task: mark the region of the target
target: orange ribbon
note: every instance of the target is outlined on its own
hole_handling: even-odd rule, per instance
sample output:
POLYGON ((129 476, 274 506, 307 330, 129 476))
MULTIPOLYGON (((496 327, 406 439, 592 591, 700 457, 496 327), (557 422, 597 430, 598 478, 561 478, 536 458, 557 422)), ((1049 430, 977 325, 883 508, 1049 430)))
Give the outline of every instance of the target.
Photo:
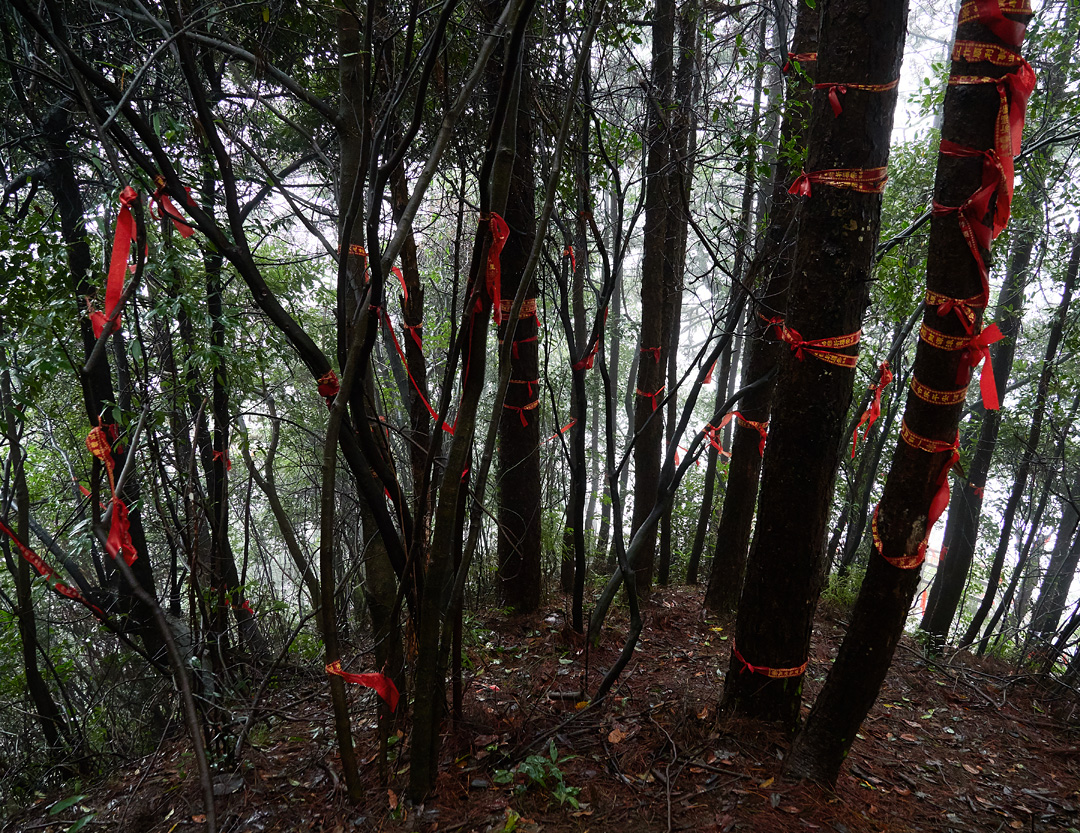
POLYGON ((858 439, 859 429, 865 423, 866 427, 863 437, 864 442, 873 424, 879 418, 881 411, 881 396, 884 388, 895 378, 886 360, 880 366, 880 374, 879 379, 872 389, 874 394, 871 404, 863 414, 854 430, 851 456, 854 460, 858 439))
POLYGON ((400 696, 396 686, 391 678, 381 673, 369 673, 357 674, 343 671, 340 660, 337 660, 326 666, 326 672, 331 675, 339 676, 345 681, 373 689, 389 706, 391 712, 395 712, 400 696))
POLYGON ((797 360, 802 361, 805 353, 812 355, 821 360, 841 367, 854 368, 857 364, 858 359, 857 355, 848 355, 830 351, 848 348, 858 344, 861 338, 861 329, 854 333, 843 336, 809 340, 805 340, 798 331, 785 325, 780 325, 780 339, 789 345, 797 360))
POLYGON ((990 358, 989 346, 1004 338, 997 324, 993 323, 979 334, 971 338, 964 350, 958 373, 957 383, 966 381, 968 370, 977 367, 980 362, 984 362, 980 376, 980 390, 985 408, 989 410, 999 410, 1000 404, 990 358))
POLYGON ((486 271, 486 287, 488 295, 492 302, 494 319, 496 324, 500 324, 502 320, 502 314, 500 294, 501 290, 501 273, 500 256, 509 234, 509 229, 507 224, 501 216, 493 212, 490 216, 489 223, 492 239, 489 249, 486 271))
POLYGON ((774 679, 787 679, 802 676, 808 666, 808 661, 794 668, 770 668, 763 666, 755 666, 748 662, 739 651, 733 640, 732 647, 732 652, 742 665, 739 673, 756 673, 774 679))
POLYGON ((549 442, 555 439, 564 433, 577 423, 577 419, 573 419, 561 428, 547 439, 545 442, 549 442))
POLYGON ((787 191, 791 194, 812 197, 811 183, 815 183, 853 190, 863 193, 882 193, 888 178, 885 166, 871 169, 827 169, 811 172, 802 172, 787 191))
POLYGON ((845 94, 851 89, 869 92, 886 92, 895 88, 899 84, 897 79, 884 84, 832 83, 828 82, 816 83, 813 88, 827 90, 830 104, 834 113, 834 117, 839 117, 842 112, 842 106, 839 96, 845 94))

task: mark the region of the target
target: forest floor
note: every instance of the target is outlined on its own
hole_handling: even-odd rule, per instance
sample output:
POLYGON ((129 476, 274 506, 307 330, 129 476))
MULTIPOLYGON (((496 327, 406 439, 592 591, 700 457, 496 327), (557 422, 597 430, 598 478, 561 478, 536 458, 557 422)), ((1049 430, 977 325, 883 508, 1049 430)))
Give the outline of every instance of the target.
MULTIPOLYGON (((1004 665, 960 654, 929 665, 916 644, 905 636, 875 708, 863 725, 834 792, 785 781, 780 773, 787 740, 777 729, 720 718, 716 708, 728 660, 730 624, 703 617, 698 588, 659 589, 644 607, 645 628, 637 651, 605 709, 582 709, 577 691, 594 689, 626 638, 625 611, 614 610, 600 648, 587 654, 558 611, 513 619, 497 618, 469 622, 463 721, 445 736, 437 796, 422 807, 406 806, 407 734, 399 736, 388 785, 379 776, 373 695, 351 686, 355 734, 366 786, 365 801, 353 806, 345 798, 324 675, 299 670, 284 671, 260 703, 260 719, 237 771, 216 776, 218 830, 242 833, 293 831, 428 833, 707 831, 822 831, 837 833, 900 831, 1080 831, 1080 697, 1012 674, 1004 665)), ((200 788, 186 737, 165 738, 156 753, 117 769, 74 805, 50 814, 60 796, 46 796, 2 827, 3 831, 66 831, 86 817, 85 830, 185 833, 205 830, 200 788)), ((824 610, 814 633, 804 701, 812 703, 844 634, 843 619, 824 610)))

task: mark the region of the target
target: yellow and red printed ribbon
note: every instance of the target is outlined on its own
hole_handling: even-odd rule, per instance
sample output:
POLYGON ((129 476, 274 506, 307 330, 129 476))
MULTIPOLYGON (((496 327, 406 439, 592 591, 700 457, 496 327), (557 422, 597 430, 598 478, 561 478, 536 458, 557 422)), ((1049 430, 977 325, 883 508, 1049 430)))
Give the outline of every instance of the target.
POLYGON ((1013 192, 1013 179, 1011 174, 1007 172, 995 149, 981 150, 957 144, 948 140, 941 140, 940 151, 941 155, 959 158, 982 158, 983 162, 982 182, 980 192, 988 188, 992 189, 991 193, 996 194, 995 209, 992 227, 991 240, 996 239, 1007 223, 1010 215, 1013 192))
POLYGON ((928 515, 926 538, 927 540, 934 525, 948 505, 950 492, 949 487, 948 475, 951 470, 959 461, 959 431, 953 442, 933 440, 916 434, 902 420, 901 431, 901 439, 912 447, 930 454, 942 453, 947 451, 952 453, 938 476, 937 481, 939 487, 931 502, 928 515))
POLYGON ((492 302, 495 323, 500 324, 502 320, 501 294, 501 273, 500 256, 509 234, 509 228, 504 219, 496 213, 492 212, 488 218, 492 240, 489 248, 486 269, 486 288, 488 295, 492 302))
POLYGON ((774 679, 786 679, 802 676, 808 666, 808 661, 796 667, 790 668, 771 668, 763 666, 756 666, 747 661, 739 651, 733 640, 732 647, 733 654, 741 664, 740 674, 746 672, 759 674, 774 679))
POLYGON ((802 361, 804 353, 808 353, 819 359, 828 363, 847 368, 854 368, 857 364, 858 356, 832 352, 831 351, 849 348, 858 344, 861 338, 861 329, 854 333, 842 336, 808 340, 803 339, 800 333, 784 324, 779 326, 781 341, 788 344, 794 353, 797 360, 802 361))
POLYGON ((982 76, 953 75, 948 81, 951 86, 964 85, 995 84, 999 95, 999 107, 995 124, 995 135, 994 148, 1003 172, 1003 178, 1010 196, 1014 175, 1014 157, 1020 153, 1027 101, 1036 84, 1036 75, 1028 62, 1021 58, 1016 71, 997 78, 982 76))
POLYGON ((652 410, 655 412, 658 406, 657 399, 663 392, 666 386, 661 386, 659 389, 652 393, 643 391, 639 388, 636 388, 636 393, 637 395, 650 398, 652 406, 652 410))
POLYGON ((1029 0, 965 0, 961 6, 958 20, 960 24, 976 21, 985 26, 1005 43, 1015 47, 1022 43, 1026 25, 1004 17, 1005 12, 1016 14, 1030 15, 1032 11, 1029 0))
POLYGON ((1023 58, 1015 52, 997 44, 975 41, 955 41, 951 56, 952 61, 962 61, 971 63, 984 62, 1003 67, 1015 67, 1021 65, 1023 58))
MULTIPOLYGON (((518 315, 519 320, 537 317, 537 305, 536 298, 525 298, 518 315)), ((513 299, 502 299, 500 303, 500 309, 503 317, 509 316, 513 305, 513 299)), ((540 326, 538 320, 536 325, 540 326)))
POLYGON ((898 78, 890 82, 882 84, 869 84, 824 82, 814 84, 814 89, 828 90, 828 98, 835 117, 839 117, 843 109, 839 96, 846 94, 850 89, 871 92, 886 92, 898 87, 898 78))
POLYGON ((87 599, 80 591, 61 582, 52 583, 58 574, 33 550, 19 539, 14 532, 4 522, 0 520, 0 530, 10 538, 22 556, 46 581, 54 592, 78 602, 84 605, 100 618, 104 619, 106 615, 102 609, 87 599))
MULTIPOLYGON (((161 214, 168 217, 172 222, 175 228, 182 238, 187 239, 193 235, 194 229, 182 217, 171 200, 166 190, 166 181, 163 175, 157 175, 154 180, 157 187, 152 198, 161 206, 161 214)), ((185 187, 188 205, 194 205, 189 188, 185 187)), ((150 211, 153 215, 152 203, 150 211)))
POLYGON ((101 460, 107 472, 110 488, 112 511, 109 532, 106 543, 106 549, 114 558, 122 554, 126 563, 131 566, 137 558, 137 552, 133 545, 130 535, 130 525, 127 506, 116 493, 114 465, 111 445, 103 427, 99 424, 90 430, 85 440, 86 446, 93 456, 101 460))
POLYGON ((859 430, 865 422, 866 428, 863 436, 864 442, 869 431, 880 415, 881 411, 881 396, 884 389, 892 381, 894 377, 887 361, 883 361, 880 366, 880 374, 879 379, 873 387, 873 398, 871 404, 862 415, 854 430, 851 457, 854 460, 858 440, 859 430))
POLYGON ((908 570, 917 568, 924 562, 929 532, 929 526, 925 538, 920 543, 915 554, 893 557, 885 554, 884 547, 878 528, 878 507, 875 507, 872 517, 871 528, 874 547, 882 558, 893 566, 901 569, 908 570))
POLYGON ((998 410, 1000 406, 996 383, 991 365, 989 346, 1004 338, 997 324, 994 323, 983 329, 981 333, 970 338, 965 347, 958 373, 957 383, 967 381, 967 371, 973 369, 983 362, 980 378, 980 390, 984 406, 987 410, 998 410))
POLYGON ((826 169, 810 172, 803 171, 788 189, 789 194, 812 197, 811 183, 816 183, 833 187, 848 189, 863 193, 882 193, 888 178, 885 167, 867 169, 826 169))
POLYGON ((944 317, 950 312, 955 312, 965 329, 969 334, 973 332, 976 315, 975 309, 984 309, 988 300, 981 295, 965 299, 956 299, 927 289, 925 300, 928 305, 938 305, 937 316, 944 317))
POLYGON ((340 677, 346 682, 360 685, 374 690, 388 705, 391 712, 395 712, 400 696, 396 686, 391 678, 383 674, 374 672, 358 674, 345 672, 342 668, 340 659, 326 665, 326 672, 330 675, 335 675, 340 677))
POLYGON ((539 385, 539 379, 532 380, 520 379, 510 379, 509 384, 521 384, 527 386, 527 395, 531 397, 534 392, 534 388, 539 385))
POLYGON ((980 299, 982 307, 986 305, 989 294, 989 273, 982 251, 989 251, 992 240, 993 227, 982 221, 989 211, 989 204, 997 187, 993 185, 985 185, 979 189, 960 206, 945 206, 935 201, 932 204, 932 214, 938 216, 953 213, 957 215, 961 232, 977 265, 983 290, 980 299))
POLYGON ((759 435, 759 443, 758 448, 759 452, 759 456, 763 457, 767 439, 768 421, 764 422, 754 421, 746 418, 739 412, 733 412, 736 418, 737 424, 757 431, 759 435))
POLYGON ((119 198, 120 206, 118 213, 106 285, 104 312, 96 311, 88 300, 89 314, 95 337, 100 338, 107 321, 113 318, 115 313, 114 330, 120 328, 120 315, 115 311, 122 294, 125 273, 127 269, 132 244, 136 242, 136 227, 130 208, 138 200, 138 193, 130 186, 126 186, 122 191, 119 198))
POLYGON ((913 393, 921 399, 932 405, 945 406, 953 406, 964 402, 968 390, 967 386, 954 391, 941 391, 930 388, 913 376, 910 386, 913 393))

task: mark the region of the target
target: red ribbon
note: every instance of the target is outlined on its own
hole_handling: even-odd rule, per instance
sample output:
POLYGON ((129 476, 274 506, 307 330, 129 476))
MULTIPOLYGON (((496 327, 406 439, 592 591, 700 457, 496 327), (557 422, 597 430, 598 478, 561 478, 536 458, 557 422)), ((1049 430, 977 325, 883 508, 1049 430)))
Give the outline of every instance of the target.
MULTIPOLYGON (((404 365, 408 377, 416 392, 418 397, 431 417, 438 423, 439 416, 423 393, 418 383, 409 369, 406 355, 397 338, 388 314, 382 308, 371 308, 385 323, 395 348, 404 365)), ((444 421, 441 426, 446 433, 454 434, 454 428, 444 421)))
MULTIPOLYGON (((152 197, 160 204, 162 214, 169 217, 178 233, 185 239, 190 238, 194 232, 193 228, 186 222, 175 207, 166 191, 166 182, 163 176, 159 175, 154 179, 157 188, 152 197)), ((195 205, 190 195, 190 188, 186 188, 188 205, 195 205)))
POLYGON ((655 412, 658 406, 657 402, 657 398, 664 390, 666 386, 661 386, 659 389, 652 393, 643 391, 639 388, 636 389, 636 393, 641 396, 649 397, 651 401, 653 411, 655 412))
POLYGON ((731 457, 731 453, 727 451, 722 447, 721 438, 721 433, 730 420, 736 416, 738 412, 729 412, 723 416, 718 426, 707 424, 703 430, 703 434, 707 439, 710 445, 722 456, 731 457))
POLYGON ((862 193, 882 193, 888 178, 884 167, 868 169, 826 169, 810 172, 803 171, 788 189, 789 194, 811 197, 812 193, 811 184, 818 183, 839 188, 845 188, 862 193))
POLYGON ((576 262, 574 248, 572 245, 568 244, 563 251, 563 257, 569 257, 571 262, 571 269, 572 273, 576 273, 576 262))
POLYGON ((880 84, 834 83, 818 83, 814 85, 815 89, 826 89, 828 93, 828 98, 835 117, 839 117, 842 112, 842 106, 839 96, 847 93, 849 89, 853 89, 871 92, 885 92, 894 89, 899 82, 895 80, 888 83, 880 84))
POLYGON ((865 422, 866 428, 863 436, 864 442, 869 431, 880 415, 881 411, 881 396, 884 388, 892 381, 894 377, 887 361, 881 363, 879 380, 873 388, 874 394, 872 402, 861 418, 854 431, 851 458, 854 460, 858 438, 859 429, 865 422))
POLYGON ((712 382, 713 374, 716 365, 716 361, 714 361, 706 375, 705 379, 703 380, 703 384, 709 384, 712 382))
POLYGON ((225 465, 227 471, 231 471, 231 461, 226 453, 222 451, 215 450, 213 453, 213 461, 224 459, 225 465))
POLYGON ((317 388, 319 395, 327 399, 333 399, 338 393, 340 389, 340 384, 335 372, 331 369, 317 380, 317 388))
POLYGON ((568 423, 548 438, 545 442, 549 442, 555 439, 564 433, 577 423, 575 418, 568 423))
POLYGON ((655 363, 659 364, 661 359, 662 347, 642 347, 639 352, 647 353, 651 353, 654 357, 655 363))
POLYGON ((59 582, 54 585, 50 582, 57 576, 55 571, 35 552, 18 538, 15 534, 4 522, 0 520, 0 530, 11 539, 22 556, 50 585, 55 592, 66 597, 81 603, 101 618, 105 618, 104 611, 84 597, 78 590, 59 582))
POLYGON ((106 550, 114 558, 121 554, 129 567, 134 563, 138 556, 130 535, 130 525, 127 506, 119 497, 114 496, 112 502, 112 510, 110 530, 106 543, 106 550))
POLYGON ((1011 46, 1019 47, 1023 41, 1026 25, 1006 18, 1002 12, 998 0, 975 0, 975 4, 979 22, 985 26, 1005 43, 1011 46))
POLYGON ((328 674, 339 676, 346 682, 357 684, 372 689, 389 705, 391 712, 395 712, 399 699, 399 693, 392 679, 382 673, 370 673, 356 674, 343 671, 340 660, 337 660, 325 667, 328 674))
POLYGON ((488 295, 492 302, 494 319, 496 324, 500 324, 502 319, 500 291, 501 283, 501 273, 500 256, 509 234, 509 229, 507 224, 501 216, 493 212, 490 216, 489 222, 492 239, 489 249, 486 271, 486 287, 488 295))
POLYGON ((402 289, 403 295, 403 300, 406 304, 408 301, 408 290, 402 272, 398 267, 394 266, 391 271, 398 279, 402 289))
POLYGON ((114 330, 120 328, 120 315, 115 311, 123 291, 124 274, 127 270, 131 247, 136 239, 136 227, 130 208, 138 200, 138 193, 130 186, 125 186, 120 195, 120 203, 115 230, 106 287, 104 313, 91 311, 90 315, 95 337, 100 338, 107 321, 112 320, 115 312, 114 330))
POLYGON ((991 187, 996 195, 995 208, 991 240, 997 237, 1008 222, 1013 194, 1013 176, 1006 172, 1005 166, 995 150, 980 150, 964 146, 948 140, 941 140, 940 151, 942 155, 960 158, 982 157, 983 161, 983 176, 980 190, 991 187))
POLYGON ((598 338, 594 343, 589 353, 580 360, 572 365, 572 370, 580 370, 593 369, 595 358, 599 350, 600 343, 598 338))
POLYGON ((861 338, 861 329, 854 333, 842 336, 808 340, 803 339, 798 331, 785 325, 780 325, 780 339, 789 345, 797 360, 802 361, 805 352, 823 361, 843 367, 854 368, 857 364, 857 356, 830 352, 857 345, 861 338))
POLYGON ((983 221, 989 211, 989 203, 995 192, 996 186, 988 185, 980 188, 960 206, 951 207, 942 205, 934 201, 932 205, 932 214, 939 216, 956 212, 961 232, 977 265, 983 289, 981 297, 983 305, 987 302, 989 294, 988 269, 982 254, 983 249, 989 251, 993 236, 993 227, 983 221))
POLYGON ((415 325, 404 325, 404 329, 408 331, 414 342, 419 350, 423 350, 423 344, 421 336, 418 331, 422 330, 423 324, 419 324, 415 325))
POLYGON ((987 410, 998 410, 1000 406, 996 383, 991 365, 989 346, 1004 338, 997 324, 994 323, 982 330, 980 334, 973 337, 964 349, 958 371, 957 384, 967 382, 967 371, 976 367, 985 359, 980 376, 980 389, 984 406, 987 410))

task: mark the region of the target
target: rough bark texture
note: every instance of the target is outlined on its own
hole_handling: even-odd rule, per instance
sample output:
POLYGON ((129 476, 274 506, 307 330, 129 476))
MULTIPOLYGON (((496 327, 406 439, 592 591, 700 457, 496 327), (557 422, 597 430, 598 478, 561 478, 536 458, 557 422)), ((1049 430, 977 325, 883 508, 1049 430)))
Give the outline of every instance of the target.
MULTIPOLYGON (((931 636, 931 643, 938 651, 943 647, 957 612, 974 557, 983 500, 983 494, 997 442, 1002 417, 1000 410, 986 410, 983 417, 974 451, 967 468, 967 477, 951 501, 942 549, 944 553, 928 598, 927 609, 920 627, 931 636)), ((1004 391, 1012 365, 1024 307, 1024 290, 1031 273, 1029 269, 1035 235, 1027 228, 1016 239, 1006 278, 996 306, 994 319, 1006 338, 991 347, 991 360, 998 391, 1004 391)))
MULTIPOLYGON (((833 785, 858 729, 877 696, 903 629, 919 579, 921 558, 928 535, 929 507, 953 463, 952 449, 964 403, 934 404, 912 392, 908 396, 903 420, 909 433, 899 441, 876 516, 877 540, 852 615, 847 636, 802 732, 798 735, 784 764, 787 774, 833 785)), ((932 217, 927 268, 927 290, 952 298, 986 297, 977 264, 963 238, 955 214, 949 213, 932 217)), ((994 84, 949 87, 946 93, 942 137, 970 147, 993 147, 998 98, 994 84)), ((920 337, 915 360, 912 386, 917 381, 936 391, 964 390, 969 373, 959 376, 963 351, 939 349, 920 337)), ((934 195, 937 204, 959 206, 982 186, 982 160, 940 155, 934 195)), ((949 336, 967 339, 966 328, 959 316, 944 312, 943 305, 928 303, 923 323, 949 336)), ((990 32, 977 22, 958 24, 957 39, 988 40, 990 32)), ((956 60, 952 74, 973 74, 985 68, 956 60)), ((975 308, 974 332, 981 326, 981 309, 975 308)))
MULTIPOLYGON (((840 441, 852 396, 854 369, 784 349, 777 388, 782 395, 773 408, 768 448, 763 465, 760 507, 737 618, 735 639, 722 703, 728 712, 767 719, 793 728, 799 712, 803 672, 797 671, 807 659, 813 614, 819 590, 826 524, 839 458, 840 441), (750 671, 736 651, 752 666, 794 670, 783 678, 750 671)), ((869 295, 870 266, 879 231, 881 195, 818 183, 803 206, 785 327, 810 340, 845 336, 859 332, 869 295)), ((848 83, 882 84, 898 78, 906 20, 906 4, 893 0, 857 4, 834 0, 822 4, 818 79, 848 83)), ((887 165, 896 91, 868 92, 850 89, 843 101, 843 112, 835 117, 824 89, 814 95, 805 171, 812 172, 831 169, 872 170, 887 165)), ((854 356, 858 345, 831 352, 854 356)))
MULTIPOLYGON (((762 246, 750 270, 750 279, 762 288, 750 320, 750 338, 746 340, 743 375, 743 385, 760 378, 780 360, 779 344, 766 320, 783 316, 787 302, 787 289, 791 274, 798 203, 786 190, 795 175, 786 157, 781 157, 776 164, 773 187, 772 210, 762 246)), ((759 430, 737 419, 732 446, 725 495, 705 598, 705 607, 714 613, 725 614, 734 612, 738 600, 756 504, 762 460, 759 430)), ((781 137, 781 144, 786 146, 806 135, 812 82, 801 73, 790 73, 785 101, 781 137)), ((798 54, 812 53, 817 46, 819 21, 817 9, 800 2, 791 52, 798 54)), ((771 381, 746 396, 738 408, 747 420, 767 424, 776 382, 771 381)), ((817 74, 815 62, 807 61, 800 66, 811 76, 817 74)))
MULTIPOLYGON (((634 452, 635 485, 631 536, 643 524, 655 504, 660 471, 663 421, 660 403, 668 391, 664 390, 668 331, 665 314, 674 282, 667 243, 674 199, 670 187, 669 166, 671 162, 670 136, 666 120, 673 94, 673 52, 675 21, 675 0, 657 0, 653 18, 652 83, 647 93, 650 124, 646 179, 646 194, 641 294, 642 313, 640 355, 637 368, 634 430, 636 437, 634 452)), ((647 597, 653 581, 656 535, 654 529, 646 531, 646 539, 633 566, 637 574, 637 593, 647 597)))
MULTIPOLYGON (((535 311, 536 287, 533 281, 528 288, 522 314, 515 331, 515 348, 511 352, 511 380, 500 419, 498 537, 499 594, 502 604, 518 612, 531 612, 539 606, 541 598, 541 500, 539 446, 540 412, 538 405, 541 394, 538 355, 539 322, 535 311)), ((518 290, 535 234, 535 178, 532 149, 532 128, 529 110, 530 86, 527 69, 524 65, 519 71, 521 76, 516 126, 515 154, 505 218, 510 230, 502 255, 502 295, 507 309, 518 290)), ((500 330, 500 340, 506 326, 505 321, 500 330)))

